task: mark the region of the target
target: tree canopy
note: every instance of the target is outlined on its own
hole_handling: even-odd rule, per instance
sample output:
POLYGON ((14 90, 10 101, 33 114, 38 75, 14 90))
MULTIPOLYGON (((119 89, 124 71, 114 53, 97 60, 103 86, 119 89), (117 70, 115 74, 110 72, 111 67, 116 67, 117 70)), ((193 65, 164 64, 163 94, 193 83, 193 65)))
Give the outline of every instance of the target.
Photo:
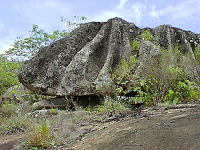
POLYGON ((22 64, 24 60, 26 60, 30 59, 36 55, 39 49, 49 45, 58 40, 63 38, 68 35, 71 31, 77 27, 85 20, 86 20, 86 17, 73 16, 71 19, 67 18, 61 17, 61 22, 65 23, 66 25, 66 30, 59 31, 59 30, 54 31, 51 33, 47 32, 42 29, 40 29, 38 25, 33 25, 32 29, 33 30, 29 31, 30 35, 29 37, 24 37, 20 36, 16 38, 14 43, 12 45, 13 47, 7 51, 6 50, 6 54, 2 55, 0 55, 0 75, 1 73, 0 80, 0 95, 2 95, 6 90, 12 86, 20 84, 18 80, 18 74, 22 64))
POLYGON ((51 32, 53 33, 46 32, 43 30, 41 28, 40 30, 38 25, 33 25, 32 29, 30 32, 29 30, 30 36, 25 38, 21 36, 17 37, 12 45, 13 47, 6 52, 6 55, 10 57, 11 59, 19 61, 23 61, 29 59, 30 59, 36 55, 39 49, 49 45, 56 41, 65 37, 73 30, 77 27, 85 20, 86 20, 86 17, 83 17, 75 16, 71 18, 67 18, 61 17, 61 22, 65 23, 66 25, 66 30, 61 30, 63 31, 58 30, 51 32))

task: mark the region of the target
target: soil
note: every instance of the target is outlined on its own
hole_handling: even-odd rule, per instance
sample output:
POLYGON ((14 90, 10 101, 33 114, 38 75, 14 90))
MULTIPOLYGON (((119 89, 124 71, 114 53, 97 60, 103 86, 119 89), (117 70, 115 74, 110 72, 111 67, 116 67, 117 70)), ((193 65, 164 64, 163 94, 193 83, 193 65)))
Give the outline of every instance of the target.
MULTIPOLYGON (((70 145, 57 148, 63 150, 154 150, 158 149, 167 150, 200 150, 200 106, 196 105, 195 107, 191 108, 177 108, 165 110, 163 109, 151 109, 147 108, 141 110, 139 116, 132 115, 128 117, 117 119, 111 119, 101 123, 94 123, 83 126, 80 127, 78 131, 88 131, 86 132, 80 132, 79 139, 75 142, 70 145)), ((17 134, 13 135, 9 135, 0 137, 0 150, 18 150, 17 143, 25 137, 24 134, 17 134)))

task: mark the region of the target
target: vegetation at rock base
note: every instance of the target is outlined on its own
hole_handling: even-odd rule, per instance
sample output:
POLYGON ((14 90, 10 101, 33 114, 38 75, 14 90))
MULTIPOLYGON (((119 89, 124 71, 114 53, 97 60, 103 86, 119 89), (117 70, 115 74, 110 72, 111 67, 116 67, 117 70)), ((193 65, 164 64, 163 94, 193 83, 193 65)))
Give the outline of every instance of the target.
POLYGON ((155 41, 155 37, 147 30, 145 30, 141 35, 142 39, 143 37, 145 41, 155 42, 153 41, 155 41))
MULTIPOLYGON (((197 66, 200 66, 200 44, 198 44, 195 49, 194 53, 197 64, 197 66)), ((198 67, 198 71, 197 69, 199 76, 200 74, 200 67, 198 67)))
POLYGON ((52 146, 56 145, 55 144, 55 141, 53 136, 51 135, 50 130, 50 124, 49 120, 46 120, 45 122, 40 125, 36 126, 34 126, 32 130, 34 131, 32 132, 30 132, 28 138, 28 142, 27 140, 28 144, 32 147, 45 148, 52 146))
POLYGON ((113 99, 108 100, 110 101, 106 101, 101 105, 97 106, 96 111, 100 113, 104 113, 109 116, 112 116, 117 115, 121 113, 126 110, 125 106, 121 103, 113 99))
MULTIPOLYGON (((62 17, 60 21, 66 24, 68 30, 63 30, 61 31, 57 30, 52 33, 46 32, 44 30, 40 29, 38 25, 33 25, 32 29, 30 32, 29 30, 30 36, 25 38, 23 37, 17 37, 10 50, 5 53, 7 54, 0 54, 0 75, 1 73, 0 80, 0 134, 9 134, 21 132, 25 132, 30 133, 31 138, 29 138, 28 145, 26 148, 31 146, 33 149, 39 147, 45 147, 54 145, 54 139, 50 132, 50 123, 48 120, 44 121, 45 123, 40 122, 41 121, 27 114, 32 113, 34 109, 31 104, 40 99, 41 96, 35 93, 30 93, 26 98, 20 99, 19 103, 15 101, 15 97, 11 97, 8 99, 4 99, 3 96, 8 89, 12 87, 11 95, 22 95, 25 93, 16 93, 15 89, 19 87, 20 83, 18 79, 18 74, 24 61, 33 57, 37 54, 38 50, 53 43, 54 42, 66 36, 73 30, 81 24, 87 17, 83 17, 75 16, 71 18, 66 18, 62 17), (23 105, 28 100, 30 104, 23 105), (34 122, 39 122, 35 124, 34 122)), ((51 115, 60 115, 60 111, 56 108, 52 108, 49 113, 51 115)))
MULTIPOLYGON (((185 66, 190 63, 184 59, 184 56, 177 45, 176 45, 167 50, 162 50, 162 52, 159 64, 156 65, 155 60, 151 60, 153 61, 145 74, 148 74, 148 76, 144 75, 145 76, 138 76, 135 72, 136 67, 138 64, 138 58, 132 55, 129 61, 123 60, 115 71, 112 76, 112 80, 116 87, 116 95, 126 95, 129 93, 135 93, 129 102, 133 103, 137 103, 138 99, 143 101, 146 105, 150 106, 155 105, 158 103, 172 103, 176 104, 189 102, 191 100, 196 100, 200 98, 200 92, 197 88, 197 81, 199 85, 199 83, 195 76, 192 76, 192 70, 186 70, 185 66), (174 61, 172 66, 171 61, 174 61)), ((138 49, 138 45, 134 40, 133 50, 137 47, 138 49)), ((198 51, 196 48, 196 57, 198 57, 198 51)))
POLYGON ((1 73, 0 80, 0 95, 2 95, 6 90, 12 86, 17 85, 19 85, 20 84, 18 80, 18 77, 17 76, 19 71, 21 67, 21 63, 20 62, 16 62, 10 61, 5 57, 7 56, 1 55, 0 56, 0 75, 1 73))

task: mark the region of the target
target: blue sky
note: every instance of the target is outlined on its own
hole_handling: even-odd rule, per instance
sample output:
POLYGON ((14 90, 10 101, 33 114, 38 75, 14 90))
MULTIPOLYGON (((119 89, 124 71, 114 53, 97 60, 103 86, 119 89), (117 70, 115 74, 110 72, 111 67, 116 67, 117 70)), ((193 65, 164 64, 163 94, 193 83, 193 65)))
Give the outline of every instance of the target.
POLYGON ((61 30, 66 29, 65 23, 61 23, 61 16, 68 18, 75 16, 83 16, 87 17, 87 21, 106 21, 111 18, 116 17, 120 17, 130 22, 135 23, 139 27, 151 27, 153 28, 160 25, 165 24, 170 24, 173 26, 177 27, 197 33, 200 33, 200 1, 196 0, 99 0, 33 0, 0 0, 0 53, 3 53, 11 47, 10 45, 14 42, 14 39, 18 36, 28 37, 33 24, 39 25, 39 28, 47 32, 51 32, 55 30, 61 30))

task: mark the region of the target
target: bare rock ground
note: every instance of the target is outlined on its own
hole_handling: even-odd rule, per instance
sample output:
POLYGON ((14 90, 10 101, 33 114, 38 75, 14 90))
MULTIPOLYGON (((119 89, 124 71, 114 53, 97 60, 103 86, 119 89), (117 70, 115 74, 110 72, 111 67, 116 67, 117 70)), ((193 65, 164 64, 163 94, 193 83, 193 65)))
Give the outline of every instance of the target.
POLYGON ((200 150, 200 107, 196 107, 194 108, 184 108, 165 110, 156 110, 152 111, 148 110, 142 110, 141 114, 143 117, 135 119, 127 118, 122 121, 114 121, 107 124, 105 126, 102 130, 96 131, 88 134, 79 142, 73 145, 70 149, 79 150, 126 150, 154 150, 158 149, 165 150, 200 150))
MULTIPOLYGON (((200 150, 200 106, 197 105, 192 108, 185 108, 179 107, 172 109, 165 110, 161 109, 154 110, 148 109, 142 109, 139 117, 128 117, 122 118, 117 121, 116 120, 106 121, 103 123, 96 123, 85 125, 76 130, 83 131, 88 131, 84 135, 80 135, 80 139, 76 142, 71 144, 71 146, 67 145, 68 146, 57 147, 57 149, 64 150, 155 150, 159 149, 164 150, 200 150)), ((0 150, 19 150, 17 143, 25 138, 25 134, 16 134, 14 135, 0 136, 0 150)))

